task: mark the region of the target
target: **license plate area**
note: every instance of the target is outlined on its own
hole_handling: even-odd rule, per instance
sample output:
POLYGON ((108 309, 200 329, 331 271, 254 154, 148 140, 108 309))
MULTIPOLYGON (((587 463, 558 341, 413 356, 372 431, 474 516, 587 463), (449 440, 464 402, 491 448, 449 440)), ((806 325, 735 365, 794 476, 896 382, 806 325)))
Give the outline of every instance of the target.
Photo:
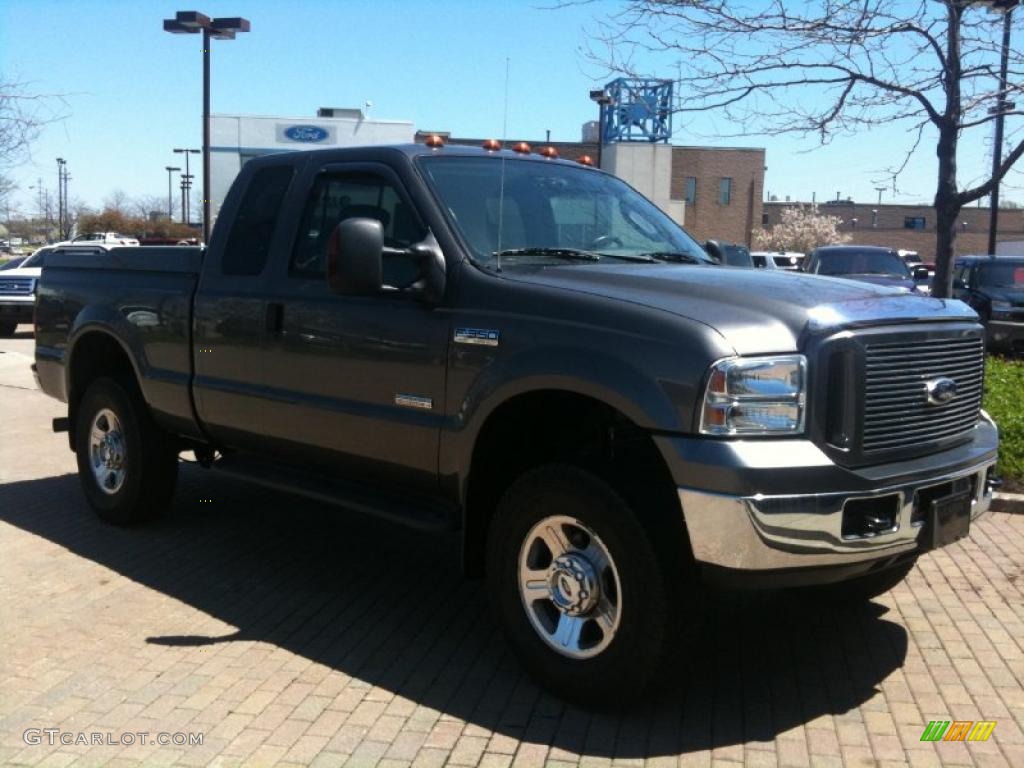
POLYGON ((942 547, 964 538, 969 534, 971 517, 973 493, 968 489, 946 496, 934 499, 930 501, 926 523, 921 538, 922 547, 926 549, 934 549, 942 547))

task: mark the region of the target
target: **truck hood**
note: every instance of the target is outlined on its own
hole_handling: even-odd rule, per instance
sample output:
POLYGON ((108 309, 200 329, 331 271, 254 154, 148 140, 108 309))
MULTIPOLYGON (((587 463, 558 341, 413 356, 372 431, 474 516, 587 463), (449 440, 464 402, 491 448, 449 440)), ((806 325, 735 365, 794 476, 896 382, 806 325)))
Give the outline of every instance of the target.
POLYGON ((862 274, 852 275, 843 275, 840 279, 850 280, 884 286, 899 288, 909 291, 913 291, 917 288, 913 279, 900 277, 891 275, 873 274, 862 274))
POLYGON ((975 312, 959 300, 933 298, 892 288, 842 279, 776 271, 692 265, 637 264, 578 264, 530 270, 506 270, 504 277, 559 289, 591 294, 646 306, 702 323, 718 331, 739 355, 797 351, 805 335, 832 332, 843 328, 924 321, 977 320, 975 312))

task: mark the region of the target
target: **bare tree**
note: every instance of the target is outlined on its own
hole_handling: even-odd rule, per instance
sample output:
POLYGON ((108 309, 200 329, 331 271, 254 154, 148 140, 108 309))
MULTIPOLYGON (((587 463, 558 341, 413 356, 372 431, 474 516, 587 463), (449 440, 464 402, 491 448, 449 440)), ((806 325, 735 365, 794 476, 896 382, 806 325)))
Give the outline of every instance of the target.
POLYGON ((24 82, 8 79, 0 73, 0 166, 12 165, 23 158, 31 144, 39 135, 44 126, 61 118, 56 106, 63 102, 60 96, 33 93, 29 85, 24 82))
POLYGON ((104 200, 103 205, 104 212, 108 212, 117 214, 123 217, 130 216, 133 206, 127 194, 121 188, 114 188, 104 200))
POLYGON ((834 136, 892 122, 904 123, 912 140, 905 156, 891 171, 893 183, 915 152, 932 143, 937 156, 935 296, 950 296, 957 217, 964 206, 987 195, 1024 153, 1024 139, 1016 137, 997 170, 963 188, 957 177, 958 147, 967 132, 987 127, 997 114, 1022 115, 1024 103, 1011 110, 1007 104, 1017 94, 1024 102, 1024 54, 1021 47, 1009 50, 1009 76, 1005 88, 999 78, 1002 18, 985 10, 987 6, 1006 6, 1005 0, 985 3, 968 0, 826 0, 795 3, 784 0, 627 0, 623 10, 607 18, 594 35, 588 55, 614 72, 638 76, 659 65, 678 67, 681 90, 679 113, 717 112, 738 129, 732 135, 810 134, 825 144, 834 136))

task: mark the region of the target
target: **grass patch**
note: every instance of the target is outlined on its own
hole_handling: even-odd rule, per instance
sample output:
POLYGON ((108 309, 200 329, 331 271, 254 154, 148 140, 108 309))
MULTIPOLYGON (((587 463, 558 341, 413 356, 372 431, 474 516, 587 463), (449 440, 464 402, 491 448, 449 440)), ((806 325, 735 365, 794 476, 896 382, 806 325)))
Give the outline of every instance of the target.
POLYGON ((1000 428, 999 472, 1007 483, 1007 490, 1024 491, 1024 361, 993 357, 989 357, 986 366, 986 380, 983 406, 1000 428))

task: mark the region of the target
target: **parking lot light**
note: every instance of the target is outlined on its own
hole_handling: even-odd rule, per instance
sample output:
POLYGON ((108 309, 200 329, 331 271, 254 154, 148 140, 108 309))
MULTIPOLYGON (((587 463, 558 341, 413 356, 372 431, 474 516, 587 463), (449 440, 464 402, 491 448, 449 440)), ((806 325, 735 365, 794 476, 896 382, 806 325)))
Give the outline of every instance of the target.
POLYGON ((165 19, 162 26, 165 31, 176 34, 197 34, 201 32, 203 36, 203 140, 202 144, 203 166, 203 242, 209 242, 211 222, 210 144, 210 43, 213 38, 227 40, 234 39, 236 34, 250 31, 251 26, 250 21, 242 17, 226 17, 212 18, 197 11, 178 11, 173 19, 165 19))

